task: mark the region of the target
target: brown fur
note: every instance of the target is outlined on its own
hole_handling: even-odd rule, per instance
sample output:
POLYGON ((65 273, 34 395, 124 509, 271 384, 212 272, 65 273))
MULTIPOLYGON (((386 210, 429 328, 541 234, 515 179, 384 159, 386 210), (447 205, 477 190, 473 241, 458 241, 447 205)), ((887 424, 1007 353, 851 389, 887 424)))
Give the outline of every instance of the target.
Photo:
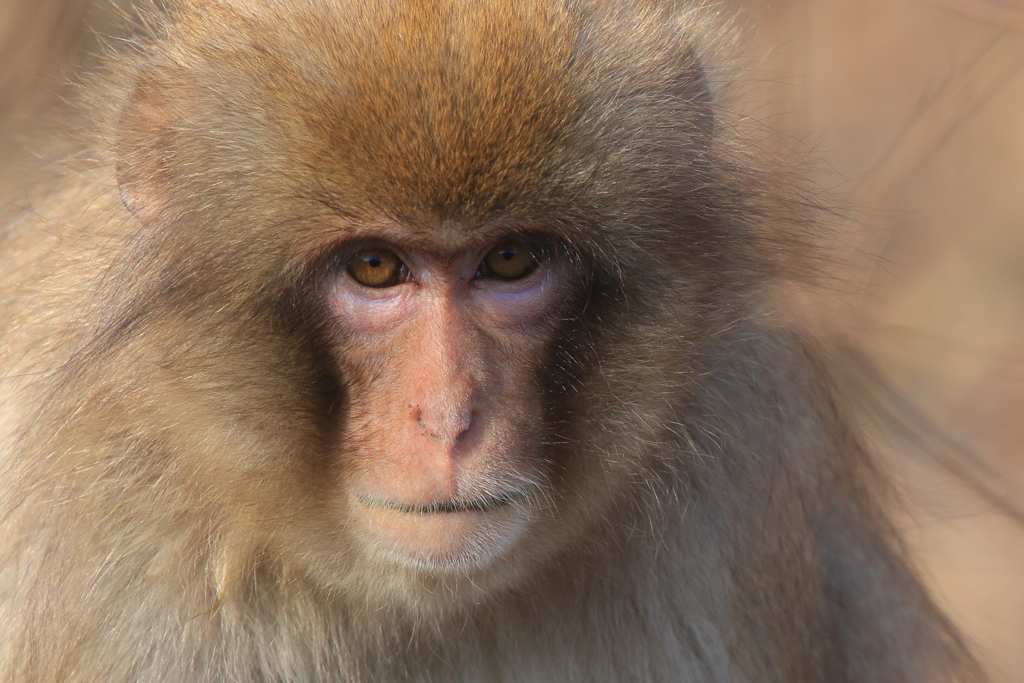
POLYGON ((977 677, 970 658, 905 565, 880 507, 884 493, 827 355, 810 337, 769 317, 768 285, 805 265, 800 202, 749 161, 714 87, 727 37, 705 12, 648 2, 540 0, 390 3, 361 0, 192 1, 148 18, 151 34, 108 59, 107 72, 90 85, 94 164, 58 179, 6 230, 0 259, 5 400, 0 425, 0 619, 9 634, 0 644, 0 678, 9 681, 359 681, 966 681, 977 677), (360 556, 330 503, 346 453, 337 447, 346 385, 327 353, 317 285, 344 224, 395 223, 420 236, 472 235, 495 219, 538 225, 567 244, 585 267, 585 294, 552 350, 543 397, 551 480, 531 531, 529 550, 484 572, 417 572, 360 556))

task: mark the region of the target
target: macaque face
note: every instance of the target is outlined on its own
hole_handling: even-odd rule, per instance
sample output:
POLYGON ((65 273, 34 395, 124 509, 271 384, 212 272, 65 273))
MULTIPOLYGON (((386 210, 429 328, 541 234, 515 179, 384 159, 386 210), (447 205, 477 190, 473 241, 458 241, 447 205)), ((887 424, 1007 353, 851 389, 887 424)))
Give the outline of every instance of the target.
POLYGON ((512 547, 526 530, 550 472, 542 447, 544 428, 544 377, 557 327, 574 292, 574 266, 559 247, 541 237, 505 232, 433 241, 413 240, 399 232, 379 232, 347 240, 338 250, 322 291, 346 394, 341 456, 343 474, 336 504, 345 507, 357 538, 372 552, 408 567, 435 571, 464 570, 487 565, 512 547))

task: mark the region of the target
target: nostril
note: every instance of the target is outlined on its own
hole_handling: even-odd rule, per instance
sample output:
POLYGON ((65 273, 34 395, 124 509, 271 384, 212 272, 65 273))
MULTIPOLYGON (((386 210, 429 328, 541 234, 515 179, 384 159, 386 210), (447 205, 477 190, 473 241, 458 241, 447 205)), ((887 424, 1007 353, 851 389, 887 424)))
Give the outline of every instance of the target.
POLYGON ((460 424, 456 426, 455 437, 455 442, 457 443, 463 440, 470 432, 476 422, 476 411, 472 411, 463 417, 460 424))

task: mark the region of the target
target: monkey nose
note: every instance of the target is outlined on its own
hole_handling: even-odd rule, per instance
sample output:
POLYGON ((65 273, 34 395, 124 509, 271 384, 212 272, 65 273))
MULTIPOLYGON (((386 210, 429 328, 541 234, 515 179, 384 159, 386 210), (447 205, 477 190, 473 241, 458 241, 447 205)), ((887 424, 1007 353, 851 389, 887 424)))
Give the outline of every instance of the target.
POLYGON ((475 411, 468 404, 457 406, 434 405, 426 408, 419 404, 410 404, 410 417, 416 425, 419 433, 434 441, 455 446, 466 437, 473 428, 476 421, 475 411))

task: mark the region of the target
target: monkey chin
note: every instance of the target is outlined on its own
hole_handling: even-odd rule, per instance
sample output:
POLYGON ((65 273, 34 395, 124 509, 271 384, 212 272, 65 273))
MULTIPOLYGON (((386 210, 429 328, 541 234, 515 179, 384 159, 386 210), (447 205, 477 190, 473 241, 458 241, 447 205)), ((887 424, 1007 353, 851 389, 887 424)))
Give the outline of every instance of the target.
POLYGON ((372 552, 405 569, 437 576, 454 575, 467 575, 491 566, 509 554, 529 526, 530 510, 521 503, 527 494, 522 490, 496 496, 467 500, 455 500, 419 505, 399 503, 364 494, 355 496, 372 552))

